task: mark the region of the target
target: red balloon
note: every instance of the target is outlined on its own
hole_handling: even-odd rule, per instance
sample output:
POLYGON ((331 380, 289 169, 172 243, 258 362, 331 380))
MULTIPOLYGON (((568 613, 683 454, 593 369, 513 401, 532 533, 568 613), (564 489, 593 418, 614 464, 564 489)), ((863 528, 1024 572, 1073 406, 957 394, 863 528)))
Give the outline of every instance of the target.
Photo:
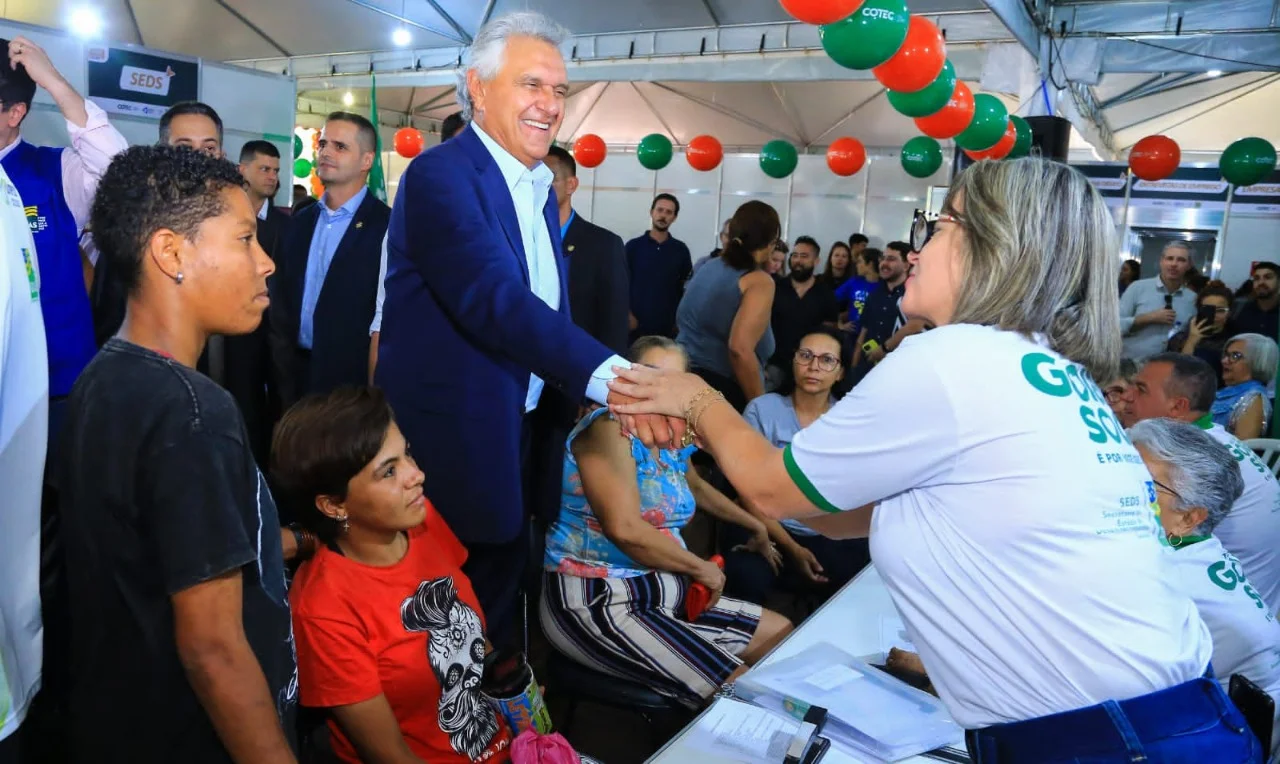
POLYGON ((946 61, 946 46, 942 33, 934 23, 920 16, 912 15, 909 20, 908 32, 903 44, 889 60, 873 69, 874 76, 887 88, 896 92, 910 93, 921 90, 935 81, 941 73, 946 61))
POLYGON ((691 167, 696 170, 705 172, 715 169, 721 162, 723 158, 723 148, 721 143, 715 138, 709 135, 699 135, 690 140, 685 151, 686 158, 691 167))
POLYGON ((833 142, 829 147, 826 155, 827 163, 832 172, 839 176, 846 177, 854 175, 864 167, 866 160, 866 150, 861 141, 850 137, 842 137, 833 142))
POLYGON ((965 154, 976 161, 987 160, 1002 160, 1012 152, 1017 140, 1017 131, 1016 126, 1011 119, 1005 132, 999 141, 991 148, 979 151, 964 150, 965 154))
POLYGON ((1143 137, 1131 150, 1129 156, 1129 165, 1134 175, 1143 180, 1150 181, 1162 180, 1172 175, 1180 163, 1181 154, 1179 145, 1172 139, 1162 135, 1143 137))
POLYGON ((574 143, 572 151, 576 162, 583 167, 592 168, 599 166, 605 159, 607 152, 606 144, 601 137, 595 134, 586 134, 577 139, 574 143))
POLYGON ((927 117, 918 118, 914 121, 919 130, 927 136, 937 139, 946 139, 953 138, 968 128, 973 119, 975 111, 975 101, 971 90, 963 81, 957 81, 956 89, 945 107, 938 112, 927 117))
POLYGON ((861 6, 864 0, 781 0, 781 5, 788 14, 800 21, 814 25, 821 25, 833 23, 849 17, 861 6))
POLYGON ((417 129, 410 127, 405 127, 396 131, 393 140, 394 148, 399 155, 406 158, 412 158, 420 154, 424 146, 424 139, 422 135, 417 129))

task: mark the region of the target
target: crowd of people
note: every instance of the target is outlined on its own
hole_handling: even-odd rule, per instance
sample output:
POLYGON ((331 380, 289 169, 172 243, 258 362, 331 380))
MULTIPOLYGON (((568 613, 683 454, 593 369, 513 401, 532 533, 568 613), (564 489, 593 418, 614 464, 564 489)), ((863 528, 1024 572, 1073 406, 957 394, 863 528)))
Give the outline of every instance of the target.
POLYGON ((1196 284, 1191 250, 1169 244, 1152 279, 1119 260, 1110 213, 1098 191, 1075 169, 1039 158, 977 163, 956 177, 939 216, 902 222, 908 239, 873 248, 861 232, 827 246, 804 234, 783 242, 779 212, 761 200, 744 202, 722 226, 718 248, 694 264, 688 245, 671 235, 681 201, 668 192, 652 199, 649 230, 627 242, 575 211, 576 161, 553 143, 568 93, 561 27, 536 12, 501 15, 479 29, 459 72, 459 112, 402 175, 393 209, 368 190, 378 129, 356 113, 327 116, 315 161, 325 194, 278 209, 280 153, 270 142, 250 141, 228 162, 218 113, 205 103, 179 103, 161 118, 156 146, 129 146, 97 107, 76 94, 32 41, 15 37, 0 55, 3 279, 0 283, 0 478, 11 500, 0 516, 0 764, 47 762, 419 762, 506 761, 517 733, 483 692, 490 658, 526 650, 531 626, 568 659, 698 708, 787 637, 795 620, 773 605, 792 594, 827 599, 874 559, 934 689, 966 734, 975 761, 1261 761, 1280 745, 1240 687, 1280 698, 1280 483, 1243 441, 1269 431, 1280 326, 1279 265, 1257 263, 1245 298, 1218 282, 1196 284), (69 124, 70 148, 34 147, 18 134, 37 87, 49 92, 69 124), (712 519, 723 566, 697 552, 685 534, 698 512, 712 519))

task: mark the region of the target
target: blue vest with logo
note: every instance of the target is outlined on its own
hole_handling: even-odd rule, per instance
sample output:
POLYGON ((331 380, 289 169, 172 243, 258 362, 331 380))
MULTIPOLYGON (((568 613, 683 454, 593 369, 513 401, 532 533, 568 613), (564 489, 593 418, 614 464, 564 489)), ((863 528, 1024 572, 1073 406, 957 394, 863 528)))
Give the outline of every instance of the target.
POLYGON ((85 283, 76 222, 65 200, 62 177, 62 148, 37 147, 21 140, 0 163, 21 195, 27 219, 33 234, 40 277, 40 294, 48 351, 50 397, 61 397, 69 393, 77 377, 96 352, 90 303, 85 283))

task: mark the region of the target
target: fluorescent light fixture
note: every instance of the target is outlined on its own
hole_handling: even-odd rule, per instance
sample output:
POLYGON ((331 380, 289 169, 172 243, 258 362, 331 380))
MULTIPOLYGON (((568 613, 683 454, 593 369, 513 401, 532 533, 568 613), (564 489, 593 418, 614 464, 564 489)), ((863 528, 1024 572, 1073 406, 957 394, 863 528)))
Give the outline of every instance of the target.
POLYGON ((354 103, 354 98, 353 94, 348 90, 343 96, 342 100, 344 105, 348 107, 352 106, 354 103))
POLYGON ((74 35, 84 38, 91 38, 96 37, 103 31, 104 23, 100 13, 96 8, 87 6, 79 6, 72 10, 69 17, 69 26, 74 35))
POLYGON ((399 47, 403 47, 407 46, 411 43, 412 39, 411 35, 408 29, 404 27, 399 27, 394 30, 392 37, 392 40, 395 45, 399 47))
POLYGON ((1223 70, 1210 70, 1205 73, 1207 78, 1215 78, 1219 77, 1223 75, 1223 70))

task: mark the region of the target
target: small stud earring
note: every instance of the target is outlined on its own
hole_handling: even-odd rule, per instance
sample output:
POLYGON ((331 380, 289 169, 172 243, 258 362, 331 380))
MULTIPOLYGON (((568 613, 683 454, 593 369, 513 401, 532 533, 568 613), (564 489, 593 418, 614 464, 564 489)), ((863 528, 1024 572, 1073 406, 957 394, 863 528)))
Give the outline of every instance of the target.
POLYGON ((175 280, 177 284, 182 284, 184 280, 184 276, 183 272, 179 271, 176 275, 175 280))

